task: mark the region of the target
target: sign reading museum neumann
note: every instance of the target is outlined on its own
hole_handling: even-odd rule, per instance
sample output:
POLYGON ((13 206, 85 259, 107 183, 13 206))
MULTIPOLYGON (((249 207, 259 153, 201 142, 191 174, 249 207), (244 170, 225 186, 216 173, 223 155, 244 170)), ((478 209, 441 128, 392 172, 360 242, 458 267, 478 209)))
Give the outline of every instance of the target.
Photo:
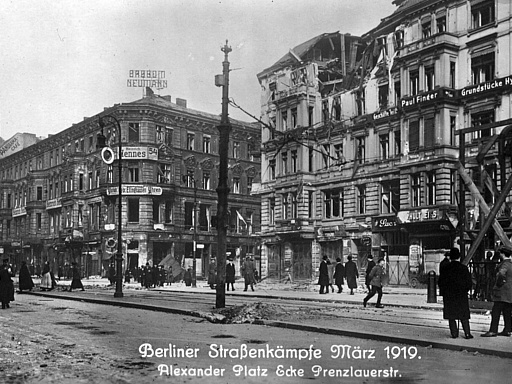
POLYGON ((129 70, 129 77, 127 80, 127 87, 147 87, 154 88, 158 89, 167 88, 167 80, 165 80, 165 71, 157 70, 129 70))

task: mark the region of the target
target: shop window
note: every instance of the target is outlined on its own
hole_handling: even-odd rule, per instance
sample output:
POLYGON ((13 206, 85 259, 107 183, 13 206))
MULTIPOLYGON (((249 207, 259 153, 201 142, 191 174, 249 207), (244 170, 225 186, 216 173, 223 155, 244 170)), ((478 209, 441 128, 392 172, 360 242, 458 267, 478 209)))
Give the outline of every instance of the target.
POLYGON ((471 64, 472 80, 473 84, 477 84, 492 80, 495 76, 495 52, 490 52, 485 54, 471 57, 471 64))
POLYGON ((139 142, 140 140, 140 127, 139 123, 129 123, 129 135, 128 140, 131 142, 139 142))
POLYGON ((475 29, 482 27, 491 23, 495 21, 495 0, 487 0, 489 1, 480 2, 476 4, 472 4, 471 7, 472 24, 472 28, 475 29))

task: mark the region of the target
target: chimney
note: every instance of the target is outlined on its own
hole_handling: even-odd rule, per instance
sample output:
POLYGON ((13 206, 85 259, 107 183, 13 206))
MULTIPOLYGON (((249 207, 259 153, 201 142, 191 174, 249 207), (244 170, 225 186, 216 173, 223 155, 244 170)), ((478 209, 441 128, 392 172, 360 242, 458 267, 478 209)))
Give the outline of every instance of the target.
POLYGON ((181 107, 186 108, 187 108, 187 101, 186 99, 176 98, 176 104, 181 107))
POLYGON ((165 95, 160 97, 162 98, 169 102, 172 102, 171 97, 171 95, 165 95))

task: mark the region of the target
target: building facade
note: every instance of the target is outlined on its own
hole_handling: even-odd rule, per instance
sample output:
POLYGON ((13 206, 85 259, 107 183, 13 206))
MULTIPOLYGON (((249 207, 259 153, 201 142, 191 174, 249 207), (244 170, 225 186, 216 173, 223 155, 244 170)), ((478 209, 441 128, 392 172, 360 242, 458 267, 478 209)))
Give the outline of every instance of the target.
MULTIPOLYGON (((491 0, 396 0, 397 10, 360 38, 338 33, 321 35, 293 49, 274 65, 257 75, 262 88, 262 114, 265 126, 262 132, 262 259, 266 263, 268 276, 281 278, 290 270, 294 279, 314 279, 322 256, 327 254, 332 259, 352 254, 363 272, 369 255, 388 257, 391 283, 416 285, 427 271, 437 270, 437 264, 445 251, 458 242, 461 221, 470 235, 480 227, 482 213, 474 195, 460 191, 464 188, 458 170, 459 162, 467 163, 469 174, 491 207, 495 197, 491 184, 484 183, 484 174, 497 185, 503 185, 508 175, 507 164, 498 160, 498 149, 493 145, 479 164, 472 162, 491 137, 500 133, 512 115, 511 38, 512 5, 509 1, 491 0), (459 135, 466 128, 475 128, 469 135, 459 135), (461 137, 464 137, 464 152, 460 155, 461 137), (465 203, 461 210, 461 195, 465 203)), ((495 248, 497 238, 490 232, 483 241, 482 252, 495 248)))
MULTIPOLYGON (((197 277, 204 276, 210 259, 216 257, 217 234, 213 223, 217 207, 218 155, 218 116, 187 108, 185 100, 177 99, 174 104, 169 96, 152 95, 130 103, 117 104, 51 137, 0 160, 0 248, 18 267, 23 260, 35 266, 49 260, 54 269, 76 260, 80 263, 85 275, 104 275, 116 251, 119 174, 117 160, 107 165, 96 145, 100 117, 113 116, 120 122, 120 133, 115 123, 104 127, 103 132, 117 159, 118 139, 122 144, 122 225, 124 268, 132 269, 147 263, 157 264, 169 255, 185 267, 192 266, 195 249, 197 277)), ((259 231, 260 197, 251 195, 252 184, 260 181, 260 162, 254 155, 260 144, 260 129, 257 125, 232 120, 229 161, 230 199, 230 229, 227 241, 229 253, 237 259, 247 254, 258 254, 259 239, 253 234, 259 231)))

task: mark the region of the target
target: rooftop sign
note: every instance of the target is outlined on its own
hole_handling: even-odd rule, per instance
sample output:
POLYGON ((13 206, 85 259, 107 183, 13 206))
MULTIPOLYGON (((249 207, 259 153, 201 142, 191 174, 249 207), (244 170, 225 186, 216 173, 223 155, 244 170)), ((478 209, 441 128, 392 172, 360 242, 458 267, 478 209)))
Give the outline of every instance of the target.
POLYGON ((167 88, 167 80, 165 80, 165 71, 159 70, 129 70, 129 77, 127 80, 127 87, 147 87, 159 89, 167 88))

